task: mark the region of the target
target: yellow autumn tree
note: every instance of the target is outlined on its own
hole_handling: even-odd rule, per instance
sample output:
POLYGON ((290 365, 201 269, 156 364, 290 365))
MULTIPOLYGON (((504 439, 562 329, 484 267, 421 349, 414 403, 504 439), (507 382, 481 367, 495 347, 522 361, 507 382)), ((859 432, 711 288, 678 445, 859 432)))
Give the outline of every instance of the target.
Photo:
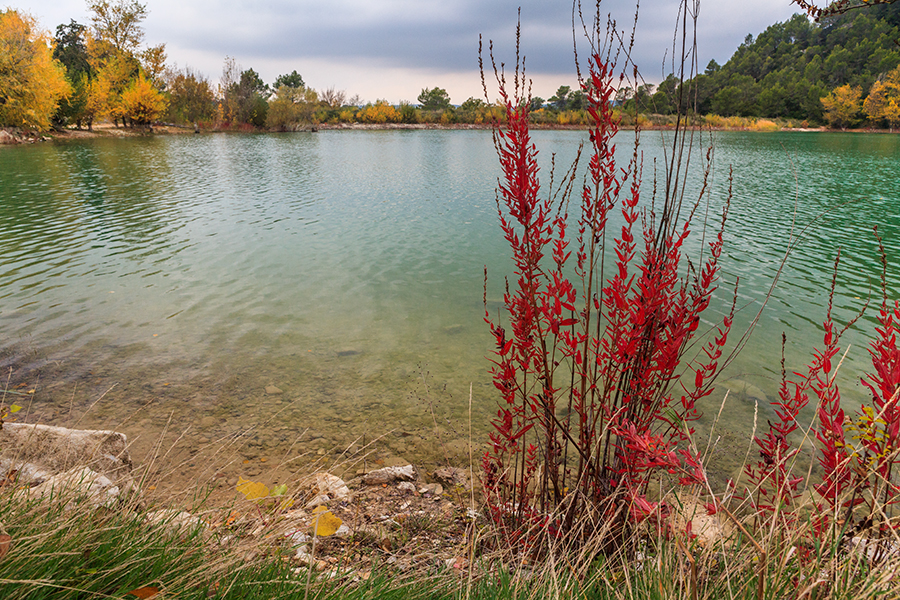
POLYGON ((856 122, 861 109, 861 100, 862 92, 860 87, 851 87, 848 83, 835 89, 821 100, 823 106, 825 110, 825 118, 832 127, 846 128, 856 122))
POLYGON ((119 120, 125 117, 121 104, 121 96, 140 71, 140 66, 137 60, 131 55, 118 50, 111 43, 90 36, 87 41, 88 59, 95 73, 92 82, 88 101, 92 119, 98 120, 109 118, 117 125, 119 120))
POLYGON ((43 131, 50 127, 51 119, 61 99, 69 94, 70 87, 65 77, 65 68, 52 57, 49 34, 39 29, 34 19, 11 9, 0 10, 0 126, 11 126, 31 130, 43 131))
POLYGON ((120 103, 120 108, 123 115, 131 120, 133 124, 141 126, 151 124, 166 112, 167 100, 141 73, 122 93, 120 103))
POLYGON ((873 84, 863 105, 866 114, 872 121, 886 120, 892 130, 900 124, 900 65, 893 70, 881 81, 877 81, 873 84))
POLYGON ((356 117, 360 122, 367 123, 396 123, 401 121, 401 114, 386 100, 377 100, 375 104, 368 104, 357 112, 356 117))

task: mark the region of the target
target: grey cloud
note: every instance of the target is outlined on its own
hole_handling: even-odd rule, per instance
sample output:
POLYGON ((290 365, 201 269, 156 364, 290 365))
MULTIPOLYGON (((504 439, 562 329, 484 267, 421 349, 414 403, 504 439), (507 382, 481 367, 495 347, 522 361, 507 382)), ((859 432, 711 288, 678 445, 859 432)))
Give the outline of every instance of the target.
MULTIPOLYGON (((243 66, 258 68, 253 62, 317 59, 374 66, 456 72, 477 70, 478 35, 494 41, 497 58, 508 63, 514 61, 517 9, 522 5, 522 49, 531 73, 558 74, 564 82, 574 80, 572 48, 572 6, 569 1, 515 0, 342 0, 256 0, 147 0, 149 16, 145 24, 148 43, 164 43, 193 52, 234 56, 243 66)), ((724 63, 749 32, 755 35, 772 23, 787 19, 794 12, 789 0, 709 0, 700 6, 699 59, 701 68, 712 58, 724 63)), ((664 54, 671 55, 673 29, 677 16, 679 0, 642 0, 633 57, 648 80, 658 80, 667 69, 661 66, 664 54)), ((33 0, 31 11, 45 19, 44 26, 50 29, 71 18, 87 23, 85 3, 77 0, 33 0)), ((604 17, 611 12, 619 27, 629 35, 634 13, 634 0, 605 0, 599 7, 604 17)), ((594 4, 585 1, 585 15, 590 18, 594 4)))

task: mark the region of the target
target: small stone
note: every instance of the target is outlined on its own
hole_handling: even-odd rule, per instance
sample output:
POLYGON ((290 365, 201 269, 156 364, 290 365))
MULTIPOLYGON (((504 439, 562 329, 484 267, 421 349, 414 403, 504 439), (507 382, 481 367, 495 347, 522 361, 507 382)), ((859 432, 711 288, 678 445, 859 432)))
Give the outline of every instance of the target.
POLYGON ((268 395, 278 395, 283 394, 283 390, 273 385, 267 385, 265 388, 265 393, 268 395))
MULTIPOLYGON (((299 545, 307 543, 311 540, 310 536, 303 532, 296 531, 284 535, 289 541, 293 545, 299 545)), ((304 545, 302 548, 305 552, 306 549, 304 545)))
POLYGON ((171 530, 180 533, 186 534, 198 529, 206 528, 204 522, 199 518, 185 511, 180 511, 173 509, 164 509, 151 512, 145 515, 145 520, 150 523, 164 525, 171 530))
POLYGON ((397 487, 398 490, 404 493, 411 493, 416 494, 416 487, 413 483, 406 481, 402 481, 404 482, 399 483, 397 487))
POLYGON ((436 496, 442 495, 444 490, 442 485, 438 483, 434 483, 430 484, 426 484, 419 489, 419 493, 424 494, 428 494, 436 496))
POLYGON ((216 418, 211 416, 206 416, 201 419, 199 425, 201 428, 206 429, 214 427, 218 422, 216 418))
POLYGON ((314 496, 311 500, 306 503, 305 507, 308 511, 318 506, 323 505, 330 501, 330 497, 326 494, 319 494, 314 496))
POLYGON ((338 500, 345 500, 350 498, 350 491, 346 484, 341 478, 326 472, 320 472, 302 482, 302 485, 309 486, 315 485, 320 494, 327 494, 338 500))

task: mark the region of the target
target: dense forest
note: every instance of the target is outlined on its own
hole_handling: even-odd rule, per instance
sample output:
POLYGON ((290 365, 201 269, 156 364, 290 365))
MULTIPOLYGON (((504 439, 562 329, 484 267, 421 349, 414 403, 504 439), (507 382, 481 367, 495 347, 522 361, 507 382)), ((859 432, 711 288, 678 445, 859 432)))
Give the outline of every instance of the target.
MULTIPOLYGON (((668 114, 675 112, 678 99, 688 108, 695 109, 698 114, 796 119, 818 124, 827 121, 839 126, 859 124, 865 116, 874 124, 884 118, 872 118, 864 109, 862 99, 870 96, 874 84, 877 91, 890 86, 891 74, 900 64, 900 3, 882 5, 825 18, 817 23, 798 13, 787 21, 773 25, 754 38, 750 34, 724 66, 711 61, 703 73, 695 77, 681 89, 674 75, 670 75, 651 93, 639 87, 634 95, 641 112, 668 114), (843 86, 856 97, 857 111, 841 122, 840 114, 832 110, 829 115, 827 98, 843 86)), ((839 92, 834 99, 839 100, 847 94, 839 92)), ((900 94, 900 89, 893 89, 894 96, 900 94)))

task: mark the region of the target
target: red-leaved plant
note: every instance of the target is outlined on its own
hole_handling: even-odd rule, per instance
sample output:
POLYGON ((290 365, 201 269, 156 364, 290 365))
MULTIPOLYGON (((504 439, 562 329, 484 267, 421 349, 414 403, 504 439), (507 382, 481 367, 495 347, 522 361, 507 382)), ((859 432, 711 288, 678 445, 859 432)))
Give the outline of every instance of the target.
MULTIPOLYGON (((529 545, 546 535, 570 543, 598 535, 611 543, 622 539, 633 524, 650 519, 661 524, 668 507, 647 494, 652 475, 664 472, 685 486, 706 483, 701 459, 691 443, 692 423, 700 417, 696 402, 711 393, 731 326, 734 308, 707 337, 698 339, 701 317, 718 285, 722 235, 730 198, 726 199, 719 228, 705 245, 696 267, 684 254, 696 207, 706 197, 709 168, 705 170, 696 200, 683 204, 677 177, 684 177, 683 164, 670 163, 663 198, 642 202, 639 133, 635 133, 633 154, 626 167, 617 164, 614 139, 619 129, 611 103, 624 76, 615 77, 610 59, 596 50, 589 60, 589 75, 581 84, 590 118, 587 175, 577 197, 577 215, 569 215, 574 166, 558 194, 541 189, 536 148, 529 135, 529 90, 517 61, 513 92, 508 91, 502 65, 494 70, 506 119, 493 127, 502 173, 497 198, 500 225, 512 252, 515 274, 504 295, 505 323, 485 310, 485 318, 496 343, 492 374, 501 398, 483 465, 487 504, 494 519, 510 540, 529 545), (609 225, 617 210, 625 223, 615 232, 609 225), (697 358, 685 359, 690 347, 697 358)), ((675 130, 673 148, 683 147, 683 128, 675 130)))
POLYGON ((833 296, 836 285, 840 253, 835 260, 834 271, 826 316, 822 349, 814 349, 812 361, 804 372, 794 373, 794 380, 786 376, 782 360, 782 381, 778 399, 773 403, 777 418, 762 437, 755 438, 760 458, 756 463, 747 466, 746 471, 753 486, 754 506, 759 520, 765 525, 767 515, 776 515, 780 524, 788 524, 798 520, 793 508, 802 493, 803 476, 795 473, 803 469, 796 459, 800 449, 796 444, 800 413, 812 400, 816 402, 814 419, 811 427, 818 442, 817 459, 822 469, 822 481, 812 486, 818 499, 810 531, 817 536, 829 529, 833 535, 848 537, 870 530, 877 534, 900 528, 900 523, 895 514, 900 498, 897 468, 900 461, 900 348, 896 342, 900 321, 900 302, 889 300, 887 292, 887 260, 879 237, 882 261, 881 286, 882 297, 875 337, 869 348, 872 370, 860 380, 871 394, 871 404, 862 404, 854 420, 849 419, 842 405, 839 387, 835 381, 842 334, 861 317, 861 312, 839 331, 832 317, 833 296))

